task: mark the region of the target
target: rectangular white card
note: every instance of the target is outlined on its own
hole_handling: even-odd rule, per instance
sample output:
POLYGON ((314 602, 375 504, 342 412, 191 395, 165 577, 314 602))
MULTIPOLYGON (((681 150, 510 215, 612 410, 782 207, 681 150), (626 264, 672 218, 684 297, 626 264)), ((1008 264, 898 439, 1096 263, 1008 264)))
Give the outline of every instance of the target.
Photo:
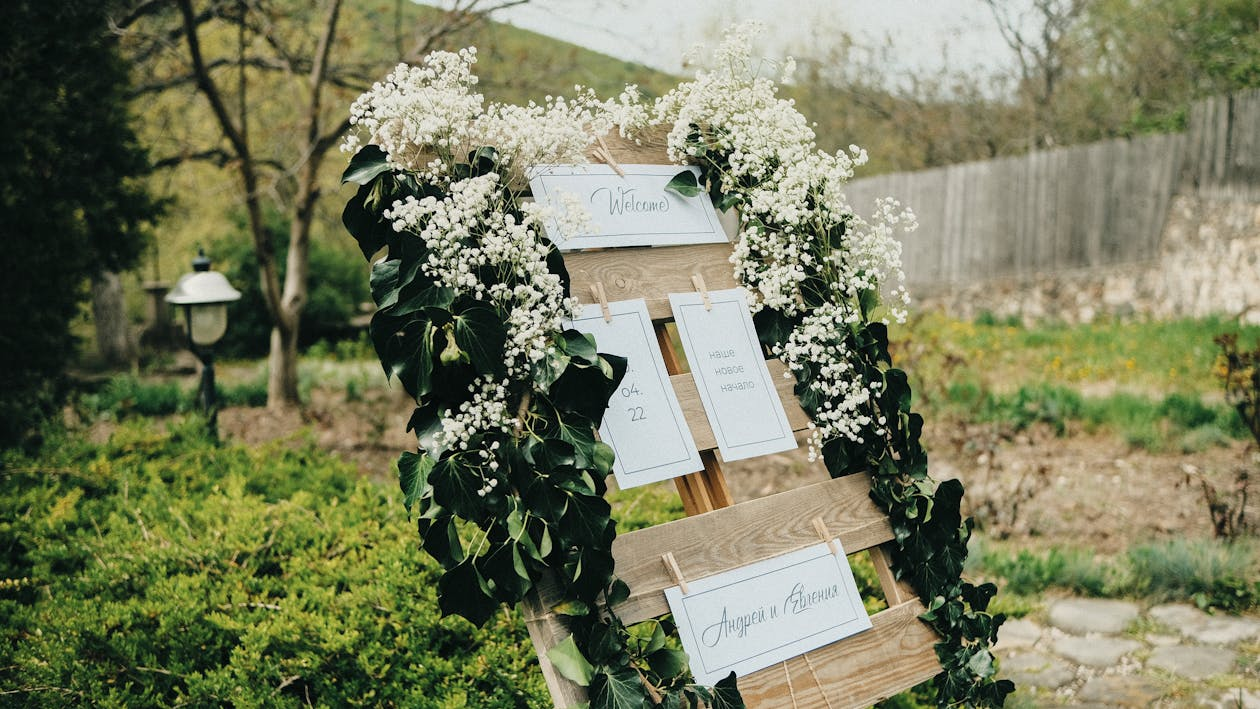
POLYGON ((671 478, 702 470, 703 465, 673 389, 656 339, 645 300, 638 299, 608 303, 612 322, 606 322, 599 305, 586 305, 570 326, 595 338, 599 351, 626 357, 628 362, 627 372, 617 391, 613 394, 599 430, 601 439, 615 451, 614 473, 618 484, 622 489, 671 478))
POLYGON ((529 171, 530 188, 537 201, 561 208, 560 195, 566 193, 576 196, 589 212, 595 231, 566 238, 560 235, 553 221, 545 223, 546 234, 563 251, 602 247, 722 243, 728 240, 707 192, 688 197, 664 190, 670 180, 682 170, 690 170, 699 176, 699 168, 674 165, 621 165, 624 176, 618 174, 608 165, 584 164, 573 165, 536 166, 529 171))
POLYGON ((731 461, 795 449, 797 444, 763 356, 761 346, 747 306, 746 292, 741 288, 708 292, 712 308, 707 310, 699 293, 670 293, 670 301, 685 352, 705 410, 724 460, 731 461))
POLYGON ((850 566, 837 540, 838 553, 833 555, 823 543, 696 581, 687 580, 690 593, 684 596, 678 587, 666 588, 665 593, 697 682, 711 685, 733 671, 740 676, 768 667, 872 627, 856 586, 850 566))

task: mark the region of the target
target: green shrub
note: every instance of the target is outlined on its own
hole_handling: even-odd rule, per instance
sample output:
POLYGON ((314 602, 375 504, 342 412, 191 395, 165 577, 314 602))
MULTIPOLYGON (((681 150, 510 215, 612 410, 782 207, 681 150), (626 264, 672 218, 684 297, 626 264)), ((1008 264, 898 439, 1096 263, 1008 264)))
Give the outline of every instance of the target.
POLYGON ((0 584, 0 678, 7 706, 225 706, 337 706, 492 707, 547 706, 547 695, 518 615, 501 613, 480 630, 460 619, 439 619, 435 595, 436 569, 415 550, 414 532, 393 492, 357 479, 349 466, 317 451, 312 444, 262 447, 214 446, 194 423, 157 434, 140 422, 122 425, 106 446, 96 447, 67 436, 54 441, 37 460, 6 453, 0 472, 0 578, 17 580, 0 584))
POLYGON ((79 402, 81 410, 91 415, 122 419, 131 416, 164 416, 189 410, 193 402, 192 391, 175 382, 146 382, 130 375, 120 375, 109 379, 98 391, 81 396, 79 402))

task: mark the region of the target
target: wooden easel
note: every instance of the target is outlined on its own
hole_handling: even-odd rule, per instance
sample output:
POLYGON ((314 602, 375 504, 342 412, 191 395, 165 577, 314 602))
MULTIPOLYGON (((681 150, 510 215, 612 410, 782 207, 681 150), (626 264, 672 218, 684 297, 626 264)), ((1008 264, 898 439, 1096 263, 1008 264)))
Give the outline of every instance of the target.
MULTIPOLYGON (((934 676, 940 671, 933 646, 939 637, 918 618, 925 608, 909 587, 895 580, 889 566, 888 547, 894 537, 888 520, 869 498, 869 480, 864 474, 831 480, 818 462, 819 483, 735 505, 716 454, 716 442, 691 375, 683 373, 666 326, 672 317, 668 294, 694 291, 692 276, 698 274, 712 291, 736 287, 729 258, 730 244, 618 249, 565 255, 574 294, 588 294, 598 284, 609 301, 644 298, 676 394, 705 466, 703 471, 675 479, 688 518, 619 536, 613 545, 617 575, 629 584, 632 596, 615 610, 624 623, 630 624, 669 613, 663 590, 676 584, 661 561, 661 553, 672 552, 686 578, 698 579, 816 544, 820 540, 811 520, 819 517, 850 555, 868 549, 889 608, 872 616, 873 629, 738 679, 747 706, 835 709, 867 706, 934 676)), ((545 654, 569 634, 550 608, 560 600, 555 588, 544 584, 521 605, 555 706, 567 707, 586 700, 583 689, 557 674, 545 654)), ((805 431, 810 421, 793 393, 794 380, 783 376, 785 366, 773 358, 767 362, 794 431, 805 431)), ((663 149, 601 140, 600 158, 625 163, 666 163, 663 149)))

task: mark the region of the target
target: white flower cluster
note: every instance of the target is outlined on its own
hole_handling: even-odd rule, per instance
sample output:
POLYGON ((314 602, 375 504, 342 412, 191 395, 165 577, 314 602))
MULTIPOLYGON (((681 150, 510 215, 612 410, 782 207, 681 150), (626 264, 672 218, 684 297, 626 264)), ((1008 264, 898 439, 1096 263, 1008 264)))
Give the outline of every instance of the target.
POLYGON ((520 220, 510 213, 495 173, 450 183, 448 196, 440 200, 434 197, 396 202, 384 215, 393 222, 394 231, 413 233, 423 241, 429 255, 420 272, 459 295, 486 301, 505 313, 508 335, 505 357, 509 379, 528 378, 532 364, 544 358, 550 337, 562 329, 562 320, 572 316, 574 303, 565 297, 562 281, 546 264, 548 247, 538 233, 540 219, 545 213, 538 209, 528 209, 520 220), (486 273, 493 273, 494 279, 486 279, 486 273))
POLYGON ((352 103, 350 121, 360 131, 347 136, 340 149, 354 153, 365 140, 382 148, 392 166, 415 172, 424 181, 442 183, 452 164, 466 160, 468 153, 484 146, 497 149, 501 172, 512 179, 520 178, 522 170, 532 165, 583 162, 593 135, 603 135, 615 125, 643 127, 648 121, 648 111, 640 102, 637 87, 629 86, 617 100, 600 101, 593 91, 575 85, 574 97, 547 96, 541 105, 532 101, 525 106, 484 102, 483 95, 473 92, 478 80, 471 70, 476 60, 476 49, 469 48, 456 52, 433 52, 418 66, 401 65, 352 103))
MULTIPOLYGON (((350 122, 367 135, 367 142, 377 145, 386 153, 392 167, 421 171, 437 156, 448 155, 467 142, 468 132, 474 118, 482 112, 483 96, 472 91, 478 80, 470 69, 476 60, 476 49, 468 48, 457 52, 434 52, 425 57, 420 66, 400 64, 384 79, 354 101, 350 109, 350 122)), ((353 153, 361 146, 361 136, 351 132, 341 146, 342 151, 353 153)))
POLYGON ((458 411, 444 410, 441 421, 441 430, 435 433, 435 441, 440 445, 463 451, 468 450, 469 442, 475 435, 490 432, 507 432, 516 422, 505 400, 508 383, 482 377, 469 387, 470 399, 463 402, 458 411))
MULTIPOLYGON (((855 367, 856 357, 845 344, 849 327, 869 315, 861 309, 868 293, 884 293, 891 317, 903 322, 908 301, 900 259, 901 247, 896 234, 917 227, 913 214, 893 200, 880 200, 869 219, 858 216, 848 202, 843 187, 869 156, 857 145, 831 155, 817 149, 812 129, 790 100, 778 98, 776 83, 762 75, 763 63, 753 60, 750 48, 763 28, 750 22, 731 30, 713 55, 712 70, 699 72, 695 81, 684 83, 655 103, 656 120, 673 122, 668 142, 671 159, 717 168, 723 192, 738 197, 741 226, 731 259, 737 280, 758 296, 751 309, 771 308, 790 316, 803 315, 803 321, 776 353, 798 377, 812 372, 809 385, 821 402, 810 441, 811 457, 816 457, 824 442, 840 438, 862 443, 862 435, 884 435, 885 420, 871 420, 882 383, 864 382, 855 367)), ((788 81, 795 64, 789 60, 783 68, 783 82, 788 81)))
MULTIPOLYGON (((741 229, 732 259, 738 279, 760 297, 754 308, 769 307, 792 315, 801 311, 801 288, 813 271, 821 276, 833 293, 824 296, 833 302, 854 301, 864 291, 893 287, 893 300, 905 304, 899 245, 893 234, 898 229, 908 231, 916 225, 910 212, 900 213, 882 204, 868 221, 856 216, 842 190, 857 168, 867 162, 867 153, 855 145, 833 155, 817 150, 812 129, 790 100, 779 99, 775 82, 760 75, 761 63, 753 59, 750 48, 763 28, 756 22, 736 26, 714 52, 713 71, 699 71, 695 81, 684 83, 656 102, 656 120, 670 121, 669 149, 672 160, 713 164, 721 171, 722 191, 741 195, 741 229), (838 245, 830 237, 841 224, 846 233, 838 245)), ((783 69, 785 82, 795 66, 789 59, 783 69)), ((894 307, 893 317, 904 317, 904 307, 894 307)))
POLYGON ((781 358, 790 373, 799 377, 810 367, 815 371, 809 386, 821 402, 819 410, 815 413, 809 440, 809 459, 815 460, 826 441, 843 438, 863 444, 863 432, 874 422, 873 435, 883 436, 886 420, 881 416, 874 420, 871 414, 875 412, 872 403, 880 394, 881 382, 863 382, 855 369, 845 337, 849 315, 846 309, 828 303, 806 316, 801 324, 793 330, 786 343, 775 348, 774 354, 781 358))

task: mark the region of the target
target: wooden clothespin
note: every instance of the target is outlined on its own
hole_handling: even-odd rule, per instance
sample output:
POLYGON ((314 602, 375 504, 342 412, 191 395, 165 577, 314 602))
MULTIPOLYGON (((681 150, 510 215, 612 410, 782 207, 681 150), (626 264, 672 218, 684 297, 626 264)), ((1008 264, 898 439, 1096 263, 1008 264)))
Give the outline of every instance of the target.
POLYGON ((840 552, 822 517, 815 517, 812 521, 814 527, 820 537, 827 545, 829 550, 833 556, 840 552))
POLYGON ((613 156, 602 136, 597 136, 596 140, 598 144, 596 148, 592 151, 595 157, 609 165, 615 173, 624 178, 626 175, 613 156))
POLYGON ((606 294, 601 282, 597 281, 591 285, 592 296, 600 306, 603 317, 606 323, 612 323, 612 315, 607 301, 606 294))
POLYGON ((702 276, 698 273, 694 273, 691 278, 693 285, 700 294, 706 311, 712 311, 712 305, 706 285, 702 276))
POLYGON ((681 592, 685 595, 690 595, 690 590, 686 581, 683 577, 682 573, 672 552, 668 552, 662 555, 662 560, 671 576, 680 588, 681 592))

